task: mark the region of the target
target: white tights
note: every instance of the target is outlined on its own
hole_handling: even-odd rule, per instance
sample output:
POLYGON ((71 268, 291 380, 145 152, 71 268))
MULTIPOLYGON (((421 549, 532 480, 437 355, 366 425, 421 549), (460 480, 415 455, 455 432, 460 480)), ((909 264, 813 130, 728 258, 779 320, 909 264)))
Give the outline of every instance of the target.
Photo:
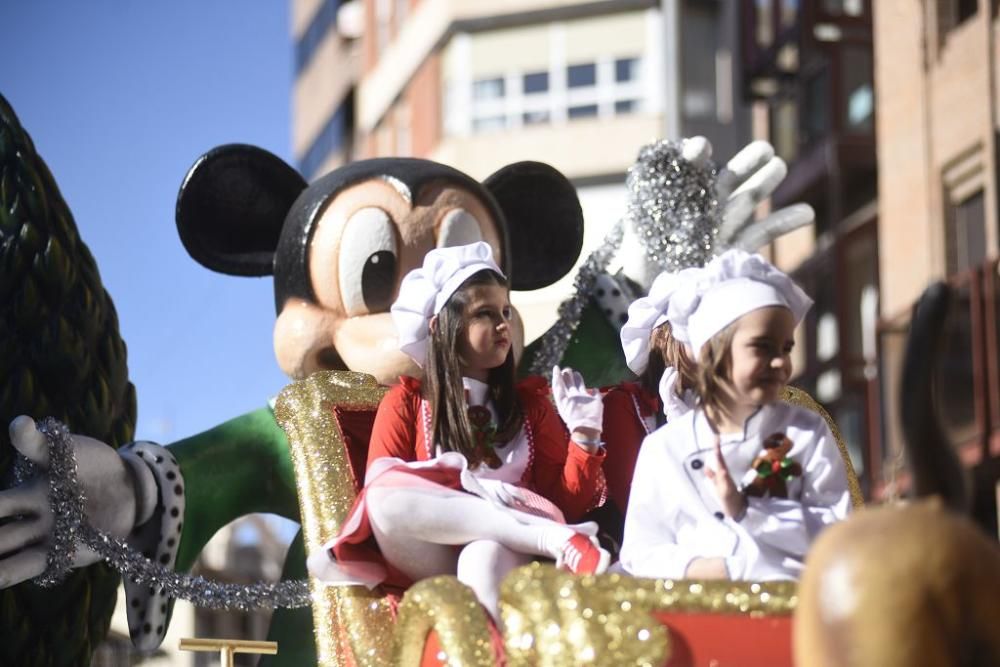
POLYGON ((445 492, 415 488, 374 486, 366 491, 368 515, 374 536, 385 559, 394 567, 415 581, 431 576, 451 574, 473 589, 480 601, 499 623, 498 592, 500 582, 512 569, 529 562, 536 556, 557 558, 564 544, 576 531, 565 525, 532 517, 532 523, 522 523, 510 513, 479 497, 459 491, 445 492))

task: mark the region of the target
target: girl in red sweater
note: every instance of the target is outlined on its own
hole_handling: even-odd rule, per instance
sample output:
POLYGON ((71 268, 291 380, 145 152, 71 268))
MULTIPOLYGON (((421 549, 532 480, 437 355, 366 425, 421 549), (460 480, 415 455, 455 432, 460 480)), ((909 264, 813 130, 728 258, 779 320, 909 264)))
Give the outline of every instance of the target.
POLYGON ((538 557, 548 557, 572 572, 591 573, 605 570, 609 555, 596 544, 594 524, 569 525, 602 501, 605 494, 601 435, 602 405, 599 393, 586 388, 577 372, 554 369, 553 394, 560 414, 553 410, 544 379, 535 378, 516 384, 511 335, 511 310, 506 279, 493 259, 489 244, 481 243, 433 250, 426 255, 423 266, 405 276, 392 311, 401 349, 426 369, 424 382, 406 376, 387 393, 379 407, 371 436, 365 485, 338 537, 309 559, 310 572, 329 583, 403 586, 427 577, 450 573, 471 587, 496 619, 499 583, 509 571, 538 557))

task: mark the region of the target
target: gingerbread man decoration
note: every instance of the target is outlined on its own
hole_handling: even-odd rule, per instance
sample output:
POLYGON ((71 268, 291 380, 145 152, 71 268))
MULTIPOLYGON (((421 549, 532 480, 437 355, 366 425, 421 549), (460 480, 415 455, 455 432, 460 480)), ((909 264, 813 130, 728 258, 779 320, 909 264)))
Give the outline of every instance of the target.
POLYGON ((784 433, 775 433, 765 439, 763 443, 763 452, 754 459, 751 466, 757 473, 756 477, 744 487, 744 491, 747 496, 788 498, 787 481, 802 475, 801 465, 786 456, 793 446, 791 441, 784 433))

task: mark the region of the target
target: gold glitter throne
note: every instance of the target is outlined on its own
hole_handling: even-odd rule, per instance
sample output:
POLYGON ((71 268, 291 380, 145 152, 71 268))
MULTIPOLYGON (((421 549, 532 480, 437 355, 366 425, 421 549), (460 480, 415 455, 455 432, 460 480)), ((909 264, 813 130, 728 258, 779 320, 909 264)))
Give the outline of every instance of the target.
MULTIPOLYGON (((714 582, 645 580, 613 575, 574 578, 549 566, 536 564, 515 571, 505 582, 500 600, 506 628, 504 643, 508 664, 573 665, 582 661, 597 664, 663 664, 670 655, 669 632, 650 616, 655 611, 715 613, 760 616, 792 614, 797 601, 794 583, 714 582)), ((470 591, 451 577, 438 577, 418 583, 404 596, 394 621, 390 600, 380 592, 357 586, 328 587, 312 579, 313 613, 318 662, 322 667, 338 667, 419 664, 423 651, 423 641, 430 629, 437 630, 441 651, 455 664, 492 665, 493 657, 486 617, 470 591)), ((286 387, 277 398, 275 417, 286 432, 295 469, 306 550, 309 554, 337 534, 355 499, 355 484, 345 438, 333 409, 374 412, 386 390, 369 375, 349 372, 320 372, 286 387)), ((807 393, 789 387, 783 399, 820 413, 830 423, 847 470, 853 505, 861 506, 860 488, 841 436, 829 416, 807 393)))

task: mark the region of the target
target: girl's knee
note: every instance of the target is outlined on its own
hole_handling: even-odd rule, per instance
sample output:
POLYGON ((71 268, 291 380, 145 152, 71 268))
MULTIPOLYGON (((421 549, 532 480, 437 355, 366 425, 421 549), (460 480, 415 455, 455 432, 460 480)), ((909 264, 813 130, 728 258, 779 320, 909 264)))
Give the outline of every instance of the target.
POLYGON ((471 568, 491 570, 508 559, 513 552, 496 541, 490 540, 476 540, 463 547, 460 553, 458 563, 460 569, 471 568))
POLYGON ((384 531, 393 529, 393 527, 405 525, 412 516, 413 508, 412 502, 407 495, 398 489, 386 488, 371 488, 366 492, 367 498, 367 514, 370 522, 378 529, 384 531))

